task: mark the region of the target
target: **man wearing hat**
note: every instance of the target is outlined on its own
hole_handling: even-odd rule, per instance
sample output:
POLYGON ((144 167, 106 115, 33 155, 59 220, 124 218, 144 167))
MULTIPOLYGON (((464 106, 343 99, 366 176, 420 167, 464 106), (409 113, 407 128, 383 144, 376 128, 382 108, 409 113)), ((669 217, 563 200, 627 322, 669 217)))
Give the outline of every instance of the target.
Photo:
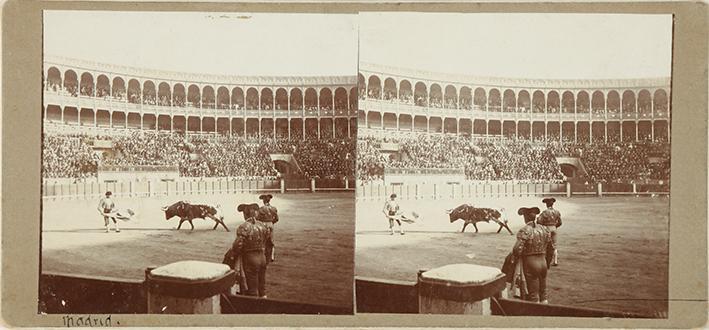
POLYGON ((258 214, 256 220, 263 223, 270 231, 271 240, 267 243, 265 252, 267 261, 271 262, 275 261, 275 248, 272 240, 273 236, 274 226, 279 220, 278 213, 277 209, 274 206, 270 205, 270 200, 274 197, 270 194, 259 195, 259 199, 261 199, 264 205, 258 208, 258 214))
POLYGON ((100 199, 97 209, 103 215, 104 219, 105 228, 105 232, 110 232, 109 227, 109 218, 111 218, 115 226, 115 231, 120 233, 120 229, 117 222, 115 217, 109 215, 115 210, 115 204, 111 198, 112 194, 109 190, 105 193, 105 197, 100 199))
POLYGON ((526 225, 517 232, 517 240, 513 248, 514 259, 517 264, 521 263, 522 270, 526 284, 527 293, 526 300, 537 302, 547 303, 548 298, 546 287, 546 279, 548 266, 547 257, 553 250, 550 233, 542 226, 535 224, 535 216, 541 212, 538 207, 528 208, 522 208, 518 209, 518 214, 523 216, 526 225))
POLYGON ((398 214, 400 207, 396 201, 397 195, 395 194, 391 194, 390 199, 386 201, 382 212, 383 212, 389 221, 390 235, 394 235, 394 220, 398 224, 400 233, 402 235, 404 235, 404 231, 400 220, 394 217, 398 214))
MULTIPOLYGON (((271 239, 269 229, 262 223, 256 220, 255 216, 259 206, 255 204, 240 204, 236 210, 243 213, 245 221, 237 229, 237 235, 232 247, 232 251, 234 260, 240 260, 241 264, 239 268, 243 270, 245 281, 239 281, 242 287, 240 291, 246 293, 246 295, 255 296, 266 298, 265 288, 266 272, 267 265, 265 251, 267 243, 271 239)), ((232 268, 236 268, 235 264, 232 268)))
POLYGON ((545 198, 541 201, 546 204, 547 208, 540 214, 538 218, 537 223, 546 227, 546 228, 551 234, 554 251, 551 266, 558 266, 558 257, 556 233, 558 227, 562 226, 561 216, 559 211, 553 208, 553 204, 556 202, 555 198, 545 198))

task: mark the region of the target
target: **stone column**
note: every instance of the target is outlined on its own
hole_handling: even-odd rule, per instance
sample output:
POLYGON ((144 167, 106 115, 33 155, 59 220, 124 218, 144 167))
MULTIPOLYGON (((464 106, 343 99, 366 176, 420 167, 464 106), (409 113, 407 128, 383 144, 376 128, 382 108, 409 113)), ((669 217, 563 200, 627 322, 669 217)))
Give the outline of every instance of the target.
POLYGON ((419 273, 418 280, 419 314, 457 314, 480 315, 491 315, 491 307, 490 298, 498 295, 505 290, 505 276, 498 268, 469 264, 452 264, 419 273))
POLYGON ((220 294, 228 292, 235 281, 236 275, 227 265, 200 261, 180 261, 160 267, 146 270, 146 280, 148 307, 148 314, 221 314, 220 294))

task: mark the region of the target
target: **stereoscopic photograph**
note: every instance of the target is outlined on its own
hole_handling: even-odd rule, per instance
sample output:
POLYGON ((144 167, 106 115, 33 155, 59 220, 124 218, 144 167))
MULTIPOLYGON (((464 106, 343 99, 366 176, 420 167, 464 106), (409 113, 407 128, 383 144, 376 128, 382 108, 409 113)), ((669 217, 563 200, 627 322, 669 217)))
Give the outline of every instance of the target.
POLYGON ((43 68, 42 91, 43 96, 41 230, 41 256, 38 313, 67 315, 64 326, 111 325, 109 318, 83 319, 86 314, 353 314, 356 109, 357 105, 357 15, 189 12, 43 11, 43 68))
POLYGON ((356 313, 467 314, 478 315, 667 318, 668 307, 671 80, 673 16, 669 15, 609 14, 499 14, 372 12, 359 14, 359 46, 356 217, 356 313))

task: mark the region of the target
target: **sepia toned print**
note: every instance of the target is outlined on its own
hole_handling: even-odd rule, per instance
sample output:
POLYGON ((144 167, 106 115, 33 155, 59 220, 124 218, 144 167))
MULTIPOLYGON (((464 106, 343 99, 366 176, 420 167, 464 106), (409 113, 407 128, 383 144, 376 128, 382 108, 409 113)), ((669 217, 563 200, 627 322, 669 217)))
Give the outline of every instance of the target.
POLYGON ((44 17, 41 261, 38 305, 40 314, 353 314, 354 184, 356 117, 356 15, 153 12, 46 11, 44 17), (280 43, 271 38, 291 36, 280 43), (84 26, 102 27, 94 31, 84 26))
POLYGON ((357 156, 356 295, 357 313, 395 313, 667 318, 670 161, 670 73, 673 17, 666 15, 389 13, 360 13, 359 99, 357 156))

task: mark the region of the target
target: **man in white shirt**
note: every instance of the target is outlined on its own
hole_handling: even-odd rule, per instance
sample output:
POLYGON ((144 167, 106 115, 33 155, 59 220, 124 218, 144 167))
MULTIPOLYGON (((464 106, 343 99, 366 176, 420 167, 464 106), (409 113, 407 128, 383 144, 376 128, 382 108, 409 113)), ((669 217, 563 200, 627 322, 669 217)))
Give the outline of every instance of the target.
POLYGON ((115 209, 115 204, 111 198, 112 193, 108 190, 105 194, 105 197, 100 200, 97 208, 99 212, 103 215, 104 219, 105 228, 105 232, 110 232, 109 227, 109 218, 111 218, 114 224, 116 232, 121 232, 115 217, 111 215, 115 209))
POLYGON ((395 199, 396 199, 397 195, 395 194, 390 195, 390 199, 386 201, 383 210, 383 212, 389 221, 390 235, 394 235, 394 220, 398 224, 400 233, 402 235, 404 235, 404 231, 400 220, 396 216, 399 211, 399 206, 395 199))

